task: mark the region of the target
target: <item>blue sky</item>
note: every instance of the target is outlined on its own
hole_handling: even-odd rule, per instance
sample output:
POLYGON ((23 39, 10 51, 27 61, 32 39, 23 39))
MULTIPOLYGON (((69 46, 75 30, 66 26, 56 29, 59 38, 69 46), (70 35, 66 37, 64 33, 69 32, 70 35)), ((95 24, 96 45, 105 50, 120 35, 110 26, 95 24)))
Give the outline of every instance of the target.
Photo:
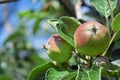
POLYGON ((9 35, 6 29, 5 28, 4 24, 5 20, 4 22, 5 18, 4 20, 3 6, 6 5, 7 5, 9 15, 8 13, 8 20, 12 26, 12 28, 19 26, 18 25, 19 19, 17 15, 18 13, 28 10, 34 10, 35 11, 40 9, 42 5, 42 4, 41 0, 34 0, 35 1, 37 2, 33 2, 33 0, 21 0, 16 1, 18 2, 13 2, 4 4, 0 4, 0 13, 1 11, 0 16, 0 45, 2 45, 4 41, 9 35))

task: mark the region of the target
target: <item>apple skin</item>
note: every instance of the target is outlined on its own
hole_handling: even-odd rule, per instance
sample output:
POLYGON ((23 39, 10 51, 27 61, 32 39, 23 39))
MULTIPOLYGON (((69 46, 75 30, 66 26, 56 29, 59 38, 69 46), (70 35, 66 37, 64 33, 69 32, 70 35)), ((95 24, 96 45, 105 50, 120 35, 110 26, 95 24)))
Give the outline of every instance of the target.
POLYGON ((95 21, 88 21, 80 25, 77 29, 74 34, 74 40, 75 46, 79 53, 83 55, 87 55, 92 57, 102 54, 104 52, 108 45, 110 40, 110 37, 108 33, 108 29, 103 25, 95 21))
POLYGON ((47 42, 45 46, 47 50, 48 56, 53 60, 57 62, 62 63, 67 62, 70 58, 72 54, 71 52, 73 48, 71 45, 70 45, 57 34, 55 34, 51 36, 47 42))

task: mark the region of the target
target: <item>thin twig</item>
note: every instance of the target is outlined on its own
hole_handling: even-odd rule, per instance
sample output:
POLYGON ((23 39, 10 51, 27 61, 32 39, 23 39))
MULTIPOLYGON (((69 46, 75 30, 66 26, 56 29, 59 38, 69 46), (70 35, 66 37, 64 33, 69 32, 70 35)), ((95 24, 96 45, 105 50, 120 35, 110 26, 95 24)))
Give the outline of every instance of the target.
POLYGON ((61 4, 61 6, 62 4, 65 9, 69 14, 70 15, 74 17, 75 17, 75 14, 73 5, 71 5, 69 4, 69 0, 68 1, 64 0, 58 0, 61 4))
POLYGON ((81 8, 81 3, 82 5, 81 1, 77 1, 75 4, 74 8, 75 10, 76 18, 78 19, 82 19, 82 15, 81 8))
POLYGON ((114 34, 108 45, 108 46, 102 55, 102 56, 106 56, 105 55, 107 52, 114 39, 117 34, 117 32, 115 33, 114 34))
POLYGON ((114 16, 113 13, 110 3, 110 2, 111 1, 107 0, 108 4, 111 14, 111 20, 113 21, 114 16))
POLYGON ((0 1, 0 4, 5 3, 14 2, 18 0, 2 0, 4 1, 0 1))
MULTIPOLYGON (((114 17, 112 8, 110 4, 110 1, 108 0, 107 1, 110 11, 111 15, 111 22, 112 22, 114 17)), ((109 29, 110 35, 112 31, 110 26, 109 29)))
POLYGON ((110 37, 110 29, 109 24, 108 17, 105 17, 106 21, 106 25, 108 29, 108 33, 110 37))
MULTIPOLYGON (((106 56, 105 55, 107 52, 115 37, 117 33, 118 32, 114 33, 114 35, 113 35, 111 40, 110 41, 108 46, 102 55, 102 56, 106 56)), ((112 10, 110 3, 110 2, 111 1, 107 0, 109 8, 110 8, 111 16, 111 20, 113 21, 114 16, 112 10)), ((105 16, 106 20, 106 24, 109 30, 109 36, 111 31, 111 30, 109 26, 108 18, 106 17, 105 16)))

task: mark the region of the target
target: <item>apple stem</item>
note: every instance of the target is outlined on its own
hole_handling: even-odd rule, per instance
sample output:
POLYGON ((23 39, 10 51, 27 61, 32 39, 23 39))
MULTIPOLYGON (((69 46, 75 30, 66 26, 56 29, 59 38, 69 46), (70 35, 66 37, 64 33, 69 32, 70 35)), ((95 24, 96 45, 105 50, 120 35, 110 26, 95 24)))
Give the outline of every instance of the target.
MULTIPOLYGON (((110 10, 111 16, 111 20, 112 22, 114 17, 112 8, 110 4, 110 0, 106 0, 108 4, 110 10)), ((109 27, 108 17, 104 17, 106 18, 106 27, 107 25, 109 32, 109 36, 111 33, 111 27, 109 27)))
POLYGON ((106 25, 108 29, 108 33, 110 37, 110 31, 111 31, 109 26, 109 22, 107 17, 105 17, 106 21, 106 25))
POLYGON ((108 0, 107 1, 111 14, 111 20, 113 21, 114 16, 113 13, 110 3, 110 1, 108 0))
POLYGON ((102 55, 102 56, 106 56, 105 55, 107 52, 114 39, 117 33, 118 32, 114 33, 114 34, 111 39, 108 45, 108 46, 102 55))

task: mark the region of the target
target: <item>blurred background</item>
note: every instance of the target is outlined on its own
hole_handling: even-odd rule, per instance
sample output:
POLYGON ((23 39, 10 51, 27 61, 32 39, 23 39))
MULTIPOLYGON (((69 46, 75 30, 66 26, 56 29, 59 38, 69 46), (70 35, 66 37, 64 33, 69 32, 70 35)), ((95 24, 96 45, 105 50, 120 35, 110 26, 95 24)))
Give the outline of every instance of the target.
POLYGON ((50 26, 47 22, 48 19, 57 19, 61 17, 62 16, 68 16, 75 17, 81 21, 92 20, 96 20, 104 24, 105 23, 104 19, 105 20, 103 16, 100 14, 90 5, 89 0, 0 0, 0 80, 26 80, 28 75, 33 68, 34 67, 38 65, 42 64, 50 60, 47 55, 46 50, 42 48, 42 45, 45 44, 45 43, 51 35, 55 33, 55 31, 52 26, 50 26))

